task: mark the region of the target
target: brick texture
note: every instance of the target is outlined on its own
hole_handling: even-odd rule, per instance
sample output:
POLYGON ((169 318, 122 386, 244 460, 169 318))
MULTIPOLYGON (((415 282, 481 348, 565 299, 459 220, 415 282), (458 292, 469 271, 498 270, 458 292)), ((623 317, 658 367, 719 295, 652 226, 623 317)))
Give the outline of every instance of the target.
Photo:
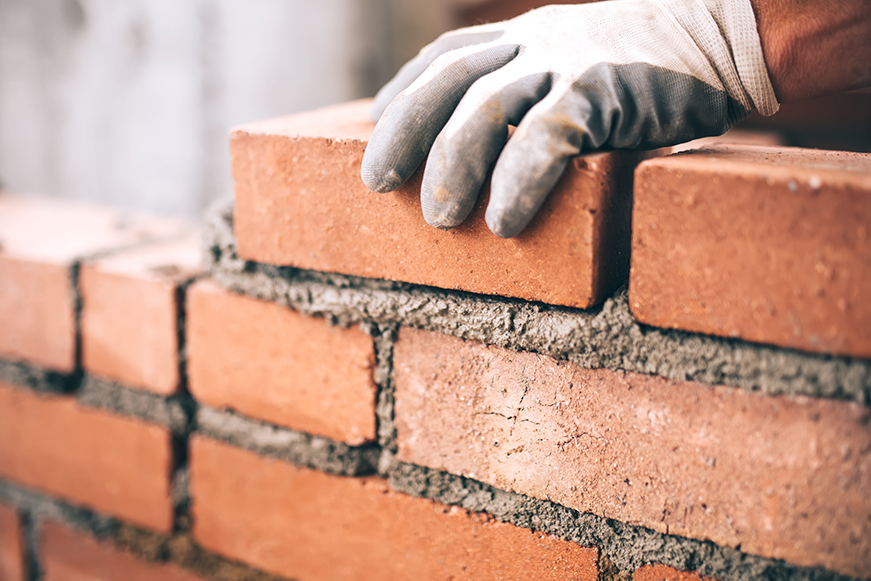
POLYGON ((179 284, 198 273, 200 260, 199 233, 194 233, 186 238, 175 242, 151 245, 118 254, 84 265, 80 274, 82 301, 82 348, 83 366, 86 372, 128 385, 166 395, 174 393, 179 386, 179 370, 177 333, 178 305, 177 292, 179 284))
POLYGON ((626 151, 575 158, 531 225, 516 238, 503 240, 489 232, 484 221, 484 195, 466 223, 448 232, 429 227, 422 218, 419 199, 421 172, 395 193, 375 194, 365 188, 359 174, 365 144, 374 126, 368 119, 369 101, 360 101, 241 127, 232 132, 231 141, 236 197, 234 222, 240 256, 260 262, 507 296, 584 308, 605 298, 627 275, 629 224, 631 205, 631 172, 638 155, 626 151))
POLYGON ((685 572, 663 565, 646 565, 636 570, 633 575, 632 580, 635 581, 716 581, 711 578, 700 575, 694 572, 685 572))
POLYGON ((73 292, 70 268, 77 259, 148 240, 173 235, 181 230, 182 224, 178 221, 125 215, 108 209, 32 196, 22 196, 0 193, 0 324, 0 358, 20 360, 62 372, 71 372, 75 367, 75 320, 73 292))
POLYGON ((199 581, 201 578, 183 570, 172 564, 158 564, 142 562, 130 554, 114 549, 110 543, 98 541, 81 533, 75 532, 57 523, 47 522, 43 527, 40 547, 45 581, 199 581))
POLYGON ((636 174, 630 302, 634 314, 643 323, 827 353, 871 357, 871 302, 867 298, 871 285, 871 155, 786 148, 740 147, 722 146, 644 162, 636 174))
POLYGON ((0 581, 25 581, 23 557, 23 549, 18 515, 13 508, 0 504, 0 581))
POLYGON ((464 511, 391 491, 381 479, 339 477, 300 468, 198 437, 192 440, 192 491, 194 498, 194 536, 202 546, 221 554, 297 580, 404 579, 564 579, 593 580, 597 579, 597 551, 464 511))
POLYGON ((0 382, 0 475, 20 483, 61 497, 74 503, 129 520, 137 524, 160 531, 170 531, 172 523, 172 506, 169 489, 171 463, 170 436, 165 428, 91 409, 80 408, 73 398, 57 396, 43 396, 0 382))
POLYGON ((471 477, 496 486, 662 532, 741 547, 743 551, 864 577, 871 572, 871 432, 868 428, 871 411, 859 404, 806 398, 768 397, 738 390, 600 369, 590 370, 535 354, 514 352, 425 331, 402 328, 394 352, 398 456, 401 460, 471 477))
POLYGON ((307 317, 269 302, 256 300, 224 291, 210 281, 201 281, 191 287, 188 296, 188 341, 190 390, 201 403, 218 408, 231 408, 245 415, 301 431, 356 445, 376 439, 375 401, 376 389, 373 379, 374 353, 373 340, 358 327, 344 329, 329 326, 323 319, 307 317))

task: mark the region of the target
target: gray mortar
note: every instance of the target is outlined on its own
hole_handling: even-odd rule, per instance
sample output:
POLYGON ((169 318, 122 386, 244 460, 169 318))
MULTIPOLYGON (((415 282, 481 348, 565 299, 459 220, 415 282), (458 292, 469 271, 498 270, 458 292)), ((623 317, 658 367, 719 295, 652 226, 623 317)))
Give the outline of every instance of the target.
POLYGON ((697 571, 721 581, 747 581, 758 580, 845 581, 852 579, 823 569, 798 567, 782 561, 759 557, 711 543, 664 534, 586 513, 581 513, 557 504, 501 490, 477 481, 414 465, 396 462, 389 468, 389 483, 394 489, 414 496, 431 499, 444 504, 455 505, 474 512, 485 512, 504 522, 550 534, 583 546, 596 546, 629 579, 634 570, 646 564, 659 563, 686 571, 697 571))
POLYGON ((324 438, 293 431, 245 417, 232 412, 201 406, 197 413, 197 433, 261 455, 287 461, 294 464, 334 474, 353 476, 373 474, 378 463, 380 448, 374 444, 356 447, 324 438))
POLYGON ((35 522, 50 520, 58 522, 101 538, 111 534, 115 529, 116 524, 114 519, 96 513, 88 509, 75 506, 66 502, 51 498, 23 487, 0 480, 0 500, 21 512, 27 514, 35 522))
POLYGON ((76 374, 63 374, 18 362, 0 360, 0 381, 27 388, 34 391, 44 393, 55 393, 64 394, 74 392, 81 378, 76 374))
POLYGON ((86 376, 78 393, 80 404, 106 410, 117 414, 129 416, 166 427, 174 434, 185 434, 188 429, 189 419, 182 402, 174 398, 166 398, 160 395, 126 387, 118 384, 91 376, 86 376))
POLYGON ((376 328, 370 332, 374 337, 374 345, 376 356, 376 366, 373 374, 375 383, 378 387, 378 396, 376 404, 377 430, 379 444, 383 450, 394 452, 396 448, 396 431, 394 421, 394 389, 392 373, 393 345, 396 339, 397 328, 392 325, 385 328, 376 328))
POLYGON ((232 200, 216 205, 207 216, 204 243, 205 266, 218 283, 235 292, 278 303, 308 315, 324 316, 331 323, 345 326, 356 323, 407 326, 431 330, 462 338, 517 350, 530 351, 573 362, 588 368, 605 368, 660 376, 668 379, 727 385, 768 394, 790 394, 851 400, 871 405, 871 364, 869 360, 813 354, 729 339, 639 325, 629 310, 626 284, 597 309, 581 310, 401 283, 271 266, 245 261, 237 256, 232 226, 232 200))

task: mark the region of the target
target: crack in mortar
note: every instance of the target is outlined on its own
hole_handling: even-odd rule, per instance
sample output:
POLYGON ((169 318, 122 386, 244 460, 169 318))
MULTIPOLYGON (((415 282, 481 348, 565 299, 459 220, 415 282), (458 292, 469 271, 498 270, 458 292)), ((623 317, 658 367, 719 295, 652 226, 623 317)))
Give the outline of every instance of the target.
POLYGON ((352 446, 325 438, 298 432, 242 416, 233 412, 201 406, 197 414, 197 433, 204 436, 265 456, 287 461, 293 464, 339 475, 354 476, 375 474, 381 451, 377 444, 368 444, 360 446, 352 446))
POLYGON ((305 314, 322 316, 335 325, 347 326, 356 323, 402 325, 435 331, 457 337, 521 351, 530 351, 569 361, 587 368, 605 368, 658 376, 672 380, 726 385, 767 394, 789 394, 852 400, 871 406, 871 360, 829 356, 674 330, 658 329, 639 324, 629 310, 627 284, 596 309, 582 310, 395 282, 265 265, 246 261, 237 256, 232 225, 232 199, 215 205, 207 215, 203 242, 205 266, 215 281, 232 291, 274 302, 305 314))
POLYGON ((23 363, 4 360, 0 360, 0 381, 26 388, 40 393, 71 394, 77 389, 81 378, 78 373, 64 374, 23 363))
POLYGON ((0 480, 0 499, 17 510, 22 518, 22 536, 28 573, 26 581, 40 581, 45 574, 39 559, 42 523, 50 520, 87 534, 99 541, 110 541, 115 549, 129 553, 143 561, 158 564, 172 563, 205 579, 216 581, 287 581, 282 578, 241 563, 208 552, 197 545, 189 532, 169 536, 145 530, 67 503, 0 480))
POLYGON ((800 567, 781 561, 748 554, 709 542, 662 534, 648 529, 574 510, 555 503, 505 491, 471 479, 403 462, 394 462, 389 468, 389 482, 392 488, 406 494, 460 507, 473 512, 484 512, 503 522, 553 535, 585 547, 594 546, 600 549, 600 562, 608 566, 606 579, 628 579, 635 570, 643 565, 659 563, 684 571, 695 571, 722 581, 784 580, 817 581, 847 581, 853 579, 824 569, 800 567))

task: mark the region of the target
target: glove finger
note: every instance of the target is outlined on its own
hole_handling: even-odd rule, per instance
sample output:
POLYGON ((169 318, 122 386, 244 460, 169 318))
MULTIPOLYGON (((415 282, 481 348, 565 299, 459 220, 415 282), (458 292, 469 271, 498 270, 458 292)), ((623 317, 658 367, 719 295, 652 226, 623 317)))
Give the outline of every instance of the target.
POLYGON ((546 95, 550 87, 550 74, 545 72, 533 72, 518 59, 498 70, 481 78, 472 85, 435 141, 427 159, 421 193, 421 201, 424 217, 430 225, 444 229, 452 228, 463 222, 473 208, 491 167, 496 160, 508 137, 508 125, 517 123, 532 106, 546 95))
POLYGON ((569 89, 552 90, 548 96, 530 110, 520 123, 498 159, 493 173, 490 199, 486 213, 486 221, 491 231, 503 238, 513 237, 522 231, 532 219, 562 174, 570 158, 579 154, 589 142, 589 124, 593 114, 593 107, 583 94, 569 89))
POLYGON ((395 76, 379 90, 374 99, 373 106, 370 114, 372 121, 377 121, 390 103, 395 98, 413 82, 440 56, 453 50, 496 40, 504 34, 504 30, 500 23, 494 23, 451 31, 444 34, 421 50, 415 57, 402 66, 395 76))
POLYGON ((518 51, 517 45, 485 44, 455 50, 441 56, 416 80, 391 103, 372 133, 364 155, 361 171, 362 180, 370 190, 380 192, 393 191, 408 179, 427 155, 435 139, 466 91, 475 80, 505 65, 515 57, 518 51))

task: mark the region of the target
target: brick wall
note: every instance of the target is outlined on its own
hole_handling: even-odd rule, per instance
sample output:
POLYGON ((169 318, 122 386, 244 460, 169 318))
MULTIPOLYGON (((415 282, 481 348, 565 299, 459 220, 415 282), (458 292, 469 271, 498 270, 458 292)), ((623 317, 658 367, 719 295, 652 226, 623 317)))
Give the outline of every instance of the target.
MULTIPOLYGON (((617 151, 576 161, 532 228, 514 240, 489 235, 479 209, 469 224, 447 233, 424 226, 411 186, 394 194, 369 194, 358 184, 359 162, 371 124, 364 120, 365 102, 241 127, 231 135, 237 198, 213 208, 202 227, 0 192, 0 579, 10 579, 557 579, 714 580, 871 578, 871 316, 865 296, 871 288, 871 155, 746 145, 748 134, 695 144, 672 156, 646 160, 617 151)), ((776 144, 769 133, 748 140, 776 144)))

